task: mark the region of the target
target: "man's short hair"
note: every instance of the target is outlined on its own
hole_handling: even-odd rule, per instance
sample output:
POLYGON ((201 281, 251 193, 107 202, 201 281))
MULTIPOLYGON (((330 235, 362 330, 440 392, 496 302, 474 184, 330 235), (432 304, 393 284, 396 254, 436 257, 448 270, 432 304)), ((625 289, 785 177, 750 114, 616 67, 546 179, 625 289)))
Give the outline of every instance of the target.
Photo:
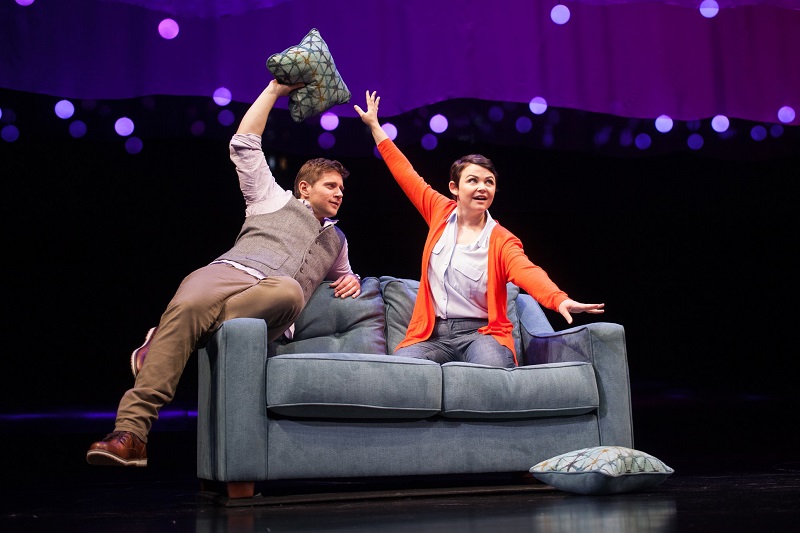
POLYGON ((294 183, 294 196, 300 199, 299 182, 305 181, 312 186, 326 173, 332 171, 340 174, 343 180, 347 178, 349 173, 341 163, 337 161, 324 158, 316 158, 306 161, 299 170, 294 183))

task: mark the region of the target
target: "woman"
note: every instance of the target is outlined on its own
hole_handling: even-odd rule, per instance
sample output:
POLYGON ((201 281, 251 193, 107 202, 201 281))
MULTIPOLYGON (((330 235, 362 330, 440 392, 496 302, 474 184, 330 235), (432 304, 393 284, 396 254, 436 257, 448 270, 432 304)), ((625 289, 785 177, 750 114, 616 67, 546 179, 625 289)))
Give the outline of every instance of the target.
POLYGON ((489 158, 475 154, 462 157, 451 165, 449 188, 452 199, 435 191, 422 179, 380 126, 378 119, 379 97, 366 91, 366 112, 356 104, 355 110, 370 130, 380 153, 395 179, 428 224, 429 230, 423 252, 420 284, 414 309, 405 338, 395 349, 396 355, 433 360, 439 363, 461 361, 499 367, 513 368, 517 363, 512 334, 513 327, 507 315, 507 282, 514 283, 546 307, 558 312, 571 324, 571 313, 603 314, 605 304, 584 304, 571 299, 549 278, 545 271, 531 262, 525 254, 520 240, 491 217, 488 210, 494 199, 498 174, 489 158))

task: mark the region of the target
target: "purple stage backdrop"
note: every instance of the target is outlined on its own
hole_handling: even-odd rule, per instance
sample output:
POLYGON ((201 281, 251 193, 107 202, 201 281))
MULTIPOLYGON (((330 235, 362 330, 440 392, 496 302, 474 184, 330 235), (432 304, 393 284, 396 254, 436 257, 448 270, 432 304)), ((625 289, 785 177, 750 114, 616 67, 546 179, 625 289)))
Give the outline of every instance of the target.
MULTIPOLYGON (((800 31, 800 0, 677 0, 669 2, 605 0, 578 0, 559 5, 557 0, 325 0, 68 0, 4 0, 0 5, 0 87, 76 99, 120 99, 149 95, 211 96, 220 86, 229 89, 234 101, 251 102, 270 78, 265 58, 298 42, 312 27, 320 30, 353 97, 350 103, 362 103, 365 90, 378 90, 382 97, 382 115, 388 117, 442 101, 463 98, 526 103, 539 96, 550 106, 630 117, 654 118, 664 114, 678 120, 704 119, 717 115, 763 122, 800 124, 800 31), (175 21, 178 32, 172 39, 160 36, 159 24, 167 18, 175 21)), ((332 111, 343 117, 355 117, 352 105, 340 105, 332 111)))

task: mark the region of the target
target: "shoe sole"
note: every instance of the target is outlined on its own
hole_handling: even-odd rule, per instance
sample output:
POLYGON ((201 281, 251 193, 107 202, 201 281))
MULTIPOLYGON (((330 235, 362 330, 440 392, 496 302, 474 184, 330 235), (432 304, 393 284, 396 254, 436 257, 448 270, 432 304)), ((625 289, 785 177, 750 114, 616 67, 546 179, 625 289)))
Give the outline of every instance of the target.
POLYGON ((107 466, 126 466, 147 467, 147 459, 130 460, 126 460, 113 454, 99 450, 97 450, 88 452, 86 457, 89 464, 107 466))
POLYGON ((149 329, 147 333, 144 341, 142 345, 134 350, 131 355, 131 367, 132 373, 134 378, 136 378, 138 371, 136 365, 137 353, 149 343, 151 339, 157 328, 155 327, 149 329))

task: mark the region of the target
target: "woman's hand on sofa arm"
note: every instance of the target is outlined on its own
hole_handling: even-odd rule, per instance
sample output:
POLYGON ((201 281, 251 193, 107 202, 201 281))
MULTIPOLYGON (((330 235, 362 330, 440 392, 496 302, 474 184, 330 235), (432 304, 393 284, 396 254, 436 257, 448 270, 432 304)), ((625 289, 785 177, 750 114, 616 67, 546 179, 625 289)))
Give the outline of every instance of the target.
POLYGON ((568 298, 560 303, 558 307, 558 311, 566 320, 568 324, 572 324, 573 321, 571 313, 579 314, 577 313, 602 314, 604 311, 604 303, 596 304, 585 304, 568 298))

